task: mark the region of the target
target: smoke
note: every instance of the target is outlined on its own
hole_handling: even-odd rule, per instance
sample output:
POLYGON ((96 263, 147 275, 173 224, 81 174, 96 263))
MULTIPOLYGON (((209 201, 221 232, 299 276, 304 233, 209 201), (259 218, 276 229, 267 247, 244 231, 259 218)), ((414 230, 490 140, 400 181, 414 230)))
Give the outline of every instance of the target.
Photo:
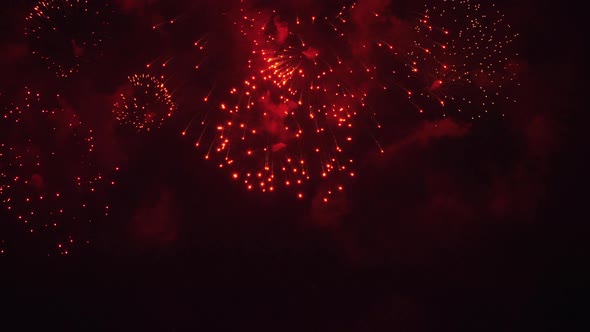
POLYGON ((147 201, 140 207, 136 211, 131 221, 132 234, 135 240, 142 248, 151 247, 162 247, 172 244, 176 239, 178 235, 178 215, 176 210, 174 197, 169 188, 162 188, 156 200, 152 202, 147 201))
POLYGON ((140 13, 147 9, 148 7, 153 5, 159 1, 160 0, 115 0, 115 2, 120 8, 122 10, 126 12, 138 12, 140 13))

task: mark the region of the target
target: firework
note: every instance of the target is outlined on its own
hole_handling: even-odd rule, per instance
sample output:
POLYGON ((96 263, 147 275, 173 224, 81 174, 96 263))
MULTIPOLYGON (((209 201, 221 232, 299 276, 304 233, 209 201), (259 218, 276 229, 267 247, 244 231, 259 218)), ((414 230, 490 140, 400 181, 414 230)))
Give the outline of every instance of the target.
POLYGON ((65 255, 73 248, 86 243, 88 234, 84 233, 100 215, 108 216, 109 206, 99 194, 106 186, 115 183, 107 181, 93 161, 94 139, 92 130, 85 130, 75 114, 56 106, 46 106, 40 96, 27 89, 24 103, 8 107, 0 119, 0 128, 8 128, 0 136, 0 204, 7 213, 20 223, 32 234, 41 234, 51 241, 55 251, 65 255))
MULTIPOLYGON (((280 15, 275 11, 268 12, 242 9, 234 24, 239 30, 239 37, 249 51, 242 80, 227 88, 215 88, 204 97, 210 111, 201 119, 202 130, 195 145, 206 148, 205 158, 219 160, 219 168, 228 168, 233 179, 243 182, 249 190, 272 192, 281 187, 295 187, 297 196, 303 197, 305 185, 318 179, 334 179, 334 189, 328 191, 327 196, 343 188, 345 179, 355 177, 355 160, 348 151, 353 143, 356 132, 355 123, 361 111, 366 109, 366 91, 362 85, 356 84, 355 80, 366 80, 372 70, 367 67, 356 64, 351 53, 340 39, 342 32, 337 28, 344 20, 341 15, 349 9, 345 7, 335 15, 319 18, 314 16, 302 17, 290 15, 280 15), (333 40, 328 45, 321 40, 333 40)), ((198 41, 194 45, 201 48, 204 42, 198 41)))
MULTIPOLYGON (((400 44, 388 36, 373 42, 400 61, 394 61, 383 73, 384 87, 396 86, 402 89, 410 102, 419 112, 442 116, 461 113, 469 119, 479 118, 483 114, 493 110, 504 116, 502 107, 515 101, 510 92, 512 87, 518 85, 515 59, 518 55, 513 49, 514 40, 519 35, 513 31, 503 15, 492 2, 484 4, 465 0, 429 1, 424 12, 407 24, 414 24, 410 46, 400 44)), ((382 20, 386 15, 375 13, 375 19, 382 20)), ((400 31, 390 31, 393 36, 400 31)), ((397 24, 398 28, 404 24, 397 24)))
POLYGON ((128 77, 129 83, 120 94, 117 101, 113 104, 113 112, 120 123, 124 125, 132 127, 139 131, 149 131, 159 128, 167 118, 171 117, 176 108, 171 94, 166 87, 163 75, 159 78, 148 74, 138 74, 128 77))
POLYGON ((49 69, 54 71, 58 77, 66 77, 70 76, 78 71, 82 63, 91 61, 99 55, 100 46, 104 41, 109 23, 108 16, 112 12, 107 1, 79 0, 40 0, 26 18, 27 23, 25 33, 30 41, 32 53, 48 65, 49 69))

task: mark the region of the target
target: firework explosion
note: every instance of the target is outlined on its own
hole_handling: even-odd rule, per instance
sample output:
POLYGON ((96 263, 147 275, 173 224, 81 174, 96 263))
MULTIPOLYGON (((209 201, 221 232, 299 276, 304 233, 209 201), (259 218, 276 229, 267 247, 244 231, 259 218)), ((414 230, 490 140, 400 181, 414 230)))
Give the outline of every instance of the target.
MULTIPOLYGON (((238 82, 218 94, 213 88, 204 99, 210 109, 200 123, 203 127, 196 145, 206 147, 205 158, 219 160, 219 168, 229 168, 233 178, 244 183, 249 190, 272 192, 281 187, 294 187, 298 197, 302 198, 305 185, 317 179, 333 179, 334 184, 323 199, 328 202, 330 196, 343 189, 345 180, 355 176, 354 158, 347 152, 353 143, 356 132, 355 122, 366 109, 366 90, 354 81, 367 81, 372 74, 372 69, 356 63, 352 54, 341 40, 343 33, 338 27, 347 21, 344 17, 349 8, 344 6, 335 16, 304 17, 247 9, 243 6, 237 19, 232 23, 239 29, 239 39, 249 50, 242 82, 238 82), (333 43, 324 44, 320 40, 333 40, 333 43)), ((195 46, 202 48, 204 42, 198 41, 195 46)))
POLYGON ((124 125, 132 127, 139 131, 149 131, 159 128, 167 118, 171 117, 176 107, 171 95, 166 87, 163 76, 159 78, 146 74, 137 74, 129 77, 129 83, 120 94, 118 99, 113 106, 113 112, 120 123, 124 125))
POLYGON ((464 0, 431 1, 426 7, 424 12, 405 22, 393 19, 383 12, 374 12, 372 19, 374 24, 388 33, 379 39, 371 39, 372 44, 382 50, 394 60, 379 70, 382 87, 387 90, 391 87, 400 88, 417 111, 436 117, 459 114, 468 119, 473 120, 490 111, 497 111, 503 117, 502 106, 515 101, 510 92, 517 84, 515 57, 519 55, 512 51, 512 46, 518 34, 512 31, 504 16, 492 3, 485 4, 464 0), (408 41, 406 36, 400 36, 400 30, 413 37, 408 41), (413 25, 411 32, 403 28, 404 25, 413 25))
POLYGON ((98 56, 98 51, 105 38, 108 25, 108 16, 111 12, 108 1, 78 0, 41 0, 34 7, 26 19, 27 23, 25 33, 30 41, 32 53, 41 59, 47 64, 49 69, 55 72, 58 77, 69 77, 80 69, 81 64, 89 61, 98 56))
POLYGON ((106 184, 115 184, 106 180, 93 162, 94 138, 91 130, 85 130, 76 115, 56 106, 46 106, 46 97, 42 101, 41 96, 27 89, 24 103, 5 109, 0 120, 3 128, 11 128, 0 135, 0 203, 6 212, 25 227, 32 234, 46 235, 57 242, 51 244, 59 254, 67 254, 73 248, 87 243, 86 232, 99 215, 108 216, 110 206, 99 196, 106 184))

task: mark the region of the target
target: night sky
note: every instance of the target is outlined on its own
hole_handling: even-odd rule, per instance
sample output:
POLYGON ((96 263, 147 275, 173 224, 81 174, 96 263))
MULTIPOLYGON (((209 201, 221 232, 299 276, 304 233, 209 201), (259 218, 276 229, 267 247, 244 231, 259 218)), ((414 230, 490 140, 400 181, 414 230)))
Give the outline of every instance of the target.
MULTIPOLYGON (((240 330, 299 331, 570 331, 579 328, 583 310, 577 303, 588 280, 582 271, 587 260, 585 195, 586 141, 581 134, 585 121, 583 10, 563 1, 497 0, 491 18, 499 9, 517 37, 509 46, 504 70, 516 79, 498 84, 498 74, 450 86, 434 86, 435 66, 425 60, 416 76, 395 76, 404 69, 403 60, 413 57, 411 42, 432 37, 413 28, 418 14, 445 1, 358 0, 340 38, 321 26, 321 16, 334 16, 352 1, 236 0, 89 0, 88 8, 100 11, 99 16, 86 13, 73 23, 58 16, 36 31, 38 18, 26 20, 38 1, 14 0, 0 8, 0 113, 0 175, 0 303, 0 329, 47 330, 231 331, 240 330), (217 140, 218 123, 227 123, 226 103, 231 106, 230 88, 239 87, 259 68, 248 68, 253 43, 252 32, 240 34, 240 16, 263 16, 278 12, 266 35, 276 37, 268 44, 279 49, 293 40, 280 38, 287 21, 302 20, 302 28, 287 31, 310 42, 298 56, 313 65, 338 58, 346 68, 370 68, 350 75, 337 67, 320 81, 325 92, 337 88, 345 94, 313 93, 310 108, 329 104, 349 112, 363 106, 351 132, 313 139, 277 134, 288 122, 282 112, 306 108, 306 104, 257 100, 255 111, 268 112, 271 118, 250 125, 267 137, 231 144, 233 156, 245 155, 249 146, 266 146, 276 156, 310 148, 310 165, 316 145, 329 150, 333 141, 354 137, 345 154, 355 159, 354 168, 322 178, 319 166, 308 168, 312 178, 299 190, 289 186, 249 190, 242 180, 263 158, 235 158, 243 173, 234 171, 223 147, 218 159, 205 157, 224 142, 217 140), (128 76, 146 73, 162 81, 170 100, 148 91, 149 118, 139 112, 138 122, 116 116, 122 98, 138 97, 128 76), (392 42, 405 59, 363 45, 392 42), (494 103, 482 105, 481 87, 499 94, 494 103), (440 100, 416 97, 416 91, 426 91, 451 101, 441 107, 440 100), (44 160, 39 172, 22 165, 38 156, 44 160), (62 34, 46 33, 52 26, 67 27, 62 34), (26 180, 26 185, 5 187, 16 178, 26 180), (318 16, 319 24, 306 26, 307 19, 318 16), (21 203, 47 194, 39 203, 21 203)), ((476 52, 474 61, 462 65, 477 70, 487 53, 476 52)), ((455 45, 462 51, 478 43, 468 38, 455 45)), ((234 114, 228 118, 236 123, 244 119, 234 114)), ((463 61, 455 53, 448 63, 463 61)), ((59 12, 75 16, 72 8, 59 12)))

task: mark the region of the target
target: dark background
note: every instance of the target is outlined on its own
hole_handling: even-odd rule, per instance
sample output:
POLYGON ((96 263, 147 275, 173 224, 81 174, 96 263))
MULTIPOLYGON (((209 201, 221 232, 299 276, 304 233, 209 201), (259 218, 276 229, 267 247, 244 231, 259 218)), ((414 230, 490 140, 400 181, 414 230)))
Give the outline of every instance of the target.
MULTIPOLYGON (((433 132, 420 122, 396 122, 401 136, 386 143, 388 153, 379 161, 368 155, 360 173, 364 175, 335 209, 318 207, 313 197, 301 203, 288 197, 246 194, 208 163, 170 127, 137 142, 130 138, 117 152, 124 155, 125 167, 112 194, 114 216, 93 233, 93 245, 77 251, 67 258, 45 257, 42 246, 18 229, 1 227, 0 241, 9 253, 0 256, 0 329, 97 330, 178 331, 182 330, 385 331, 564 331, 583 330, 587 251, 586 175, 585 100, 583 93, 586 83, 582 8, 566 1, 521 1, 501 2, 521 36, 523 71, 518 103, 506 120, 474 123, 466 133, 447 122, 439 122, 449 133, 433 132), (425 143, 415 143, 412 137, 425 137, 425 143)), ((122 43, 138 50, 120 61, 110 61, 108 71, 97 69, 87 73, 95 84, 89 89, 78 81, 62 87, 78 107, 91 108, 89 119, 100 110, 105 96, 113 93, 113 75, 122 79, 150 59, 155 47, 146 40, 128 37, 141 35, 146 13, 130 10, 129 16, 136 22, 119 22, 122 43)), ((30 3, 16 1, 14 6, 2 7, 2 62, 7 64, 0 85, 4 90, 24 84, 34 78, 43 86, 50 76, 39 66, 31 65, 19 51, 22 14, 30 3)), ((160 14, 173 16, 188 1, 173 1, 157 7, 160 14)), ((117 60, 123 48, 115 47, 107 56, 117 60)))

